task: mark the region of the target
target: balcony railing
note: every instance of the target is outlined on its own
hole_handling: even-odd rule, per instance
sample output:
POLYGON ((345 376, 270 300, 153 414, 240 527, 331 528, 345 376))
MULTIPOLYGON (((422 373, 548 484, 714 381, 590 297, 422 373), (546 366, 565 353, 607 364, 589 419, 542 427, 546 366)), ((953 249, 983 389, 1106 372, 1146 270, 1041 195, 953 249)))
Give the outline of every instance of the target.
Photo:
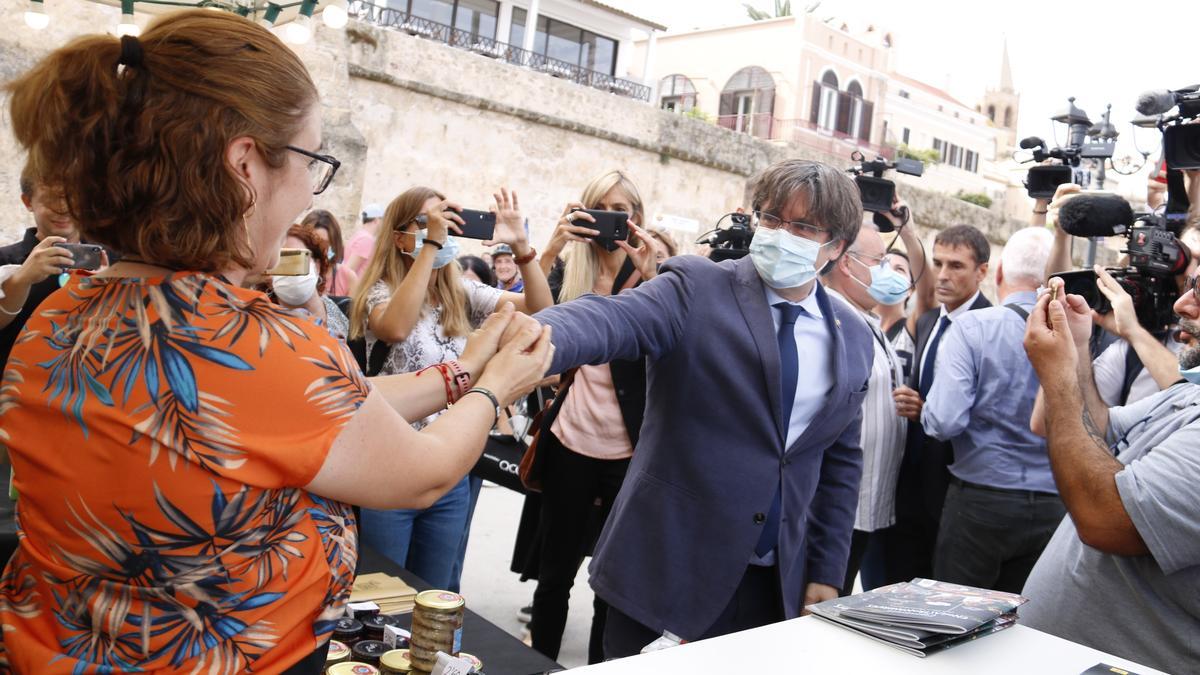
POLYGON ((650 87, 601 72, 588 69, 572 63, 526 50, 474 33, 412 15, 400 10, 375 4, 366 0, 351 0, 348 9, 350 16, 381 27, 408 33, 542 72, 587 86, 638 100, 650 101, 650 87))
POLYGON ((723 115, 716 118, 719 126, 736 131, 749 134, 758 138, 791 142, 832 155, 842 155, 851 147, 856 148, 871 156, 867 159, 873 159, 875 155, 880 155, 889 160, 894 159, 896 149, 890 146, 873 144, 845 133, 821 128, 811 121, 802 119, 778 119, 767 113, 748 115, 723 115))

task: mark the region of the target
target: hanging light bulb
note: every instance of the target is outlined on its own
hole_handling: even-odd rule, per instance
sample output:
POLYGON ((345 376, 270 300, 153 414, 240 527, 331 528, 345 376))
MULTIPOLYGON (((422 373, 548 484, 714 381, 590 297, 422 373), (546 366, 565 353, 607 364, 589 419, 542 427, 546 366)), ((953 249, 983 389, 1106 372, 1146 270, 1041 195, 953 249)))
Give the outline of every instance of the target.
POLYGON ((122 37, 127 36, 136 36, 140 35, 141 29, 135 22, 134 17, 134 0, 121 0, 122 15, 121 20, 117 28, 117 34, 122 37))
POLYGON ((345 0, 333 0, 333 2, 325 7, 322 11, 322 17, 326 26, 335 29, 340 29, 345 27, 348 21, 348 14, 345 0))
POLYGON ((43 0, 30 0, 29 7, 24 15, 25 22, 27 26, 35 30, 41 30, 46 28, 49 23, 49 17, 45 12, 43 0))
POLYGON ((259 22, 264 28, 272 29, 281 11, 281 6, 278 4, 273 2, 268 4, 263 17, 259 22))
POLYGON ((287 41, 297 45, 306 43, 312 38, 312 15, 316 4, 316 0, 303 0, 297 17, 285 27, 285 38, 287 41))

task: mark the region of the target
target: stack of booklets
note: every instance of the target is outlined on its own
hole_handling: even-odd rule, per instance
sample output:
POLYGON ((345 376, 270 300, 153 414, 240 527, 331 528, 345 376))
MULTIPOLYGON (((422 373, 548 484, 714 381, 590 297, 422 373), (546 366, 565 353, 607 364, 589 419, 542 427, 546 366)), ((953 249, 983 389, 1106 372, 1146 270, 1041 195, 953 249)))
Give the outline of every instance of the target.
POLYGON ((378 605, 380 614, 391 615, 411 612, 418 592, 399 578, 382 573, 372 573, 358 576, 353 585, 349 602, 373 602, 378 605))
POLYGON ((1016 608, 1025 603, 1027 599, 1015 594, 918 578, 913 580, 879 588, 875 590, 812 605, 808 608, 817 617, 921 657, 1006 629, 1016 622, 1016 608))

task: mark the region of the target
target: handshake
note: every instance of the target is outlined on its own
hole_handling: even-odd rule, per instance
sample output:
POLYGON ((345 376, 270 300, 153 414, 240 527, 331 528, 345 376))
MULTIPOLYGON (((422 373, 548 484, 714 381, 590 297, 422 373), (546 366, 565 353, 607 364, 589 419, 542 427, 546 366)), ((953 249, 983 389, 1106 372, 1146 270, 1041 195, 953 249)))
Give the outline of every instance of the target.
POLYGON ((530 316, 516 312, 511 303, 506 303, 468 337, 466 348, 458 361, 472 374, 475 384, 496 394, 502 406, 508 406, 540 384, 553 361, 554 347, 551 341, 551 328, 540 324, 530 316))

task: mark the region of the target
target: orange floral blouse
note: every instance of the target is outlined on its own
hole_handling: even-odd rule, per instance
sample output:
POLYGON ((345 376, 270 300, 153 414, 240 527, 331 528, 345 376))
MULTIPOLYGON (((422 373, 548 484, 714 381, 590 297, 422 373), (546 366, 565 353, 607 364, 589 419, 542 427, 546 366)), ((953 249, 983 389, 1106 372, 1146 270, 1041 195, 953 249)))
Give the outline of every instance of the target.
POLYGON ((349 506, 305 492, 339 432, 369 391, 349 352, 308 315, 279 308, 260 293, 235 287, 216 276, 183 272, 163 279, 74 278, 42 304, 15 345, 0 387, 0 440, 7 446, 14 466, 20 546, 0 579, 0 670, 39 674, 136 672, 277 673, 308 655, 330 636, 335 619, 343 614, 356 563, 357 533, 349 506))

